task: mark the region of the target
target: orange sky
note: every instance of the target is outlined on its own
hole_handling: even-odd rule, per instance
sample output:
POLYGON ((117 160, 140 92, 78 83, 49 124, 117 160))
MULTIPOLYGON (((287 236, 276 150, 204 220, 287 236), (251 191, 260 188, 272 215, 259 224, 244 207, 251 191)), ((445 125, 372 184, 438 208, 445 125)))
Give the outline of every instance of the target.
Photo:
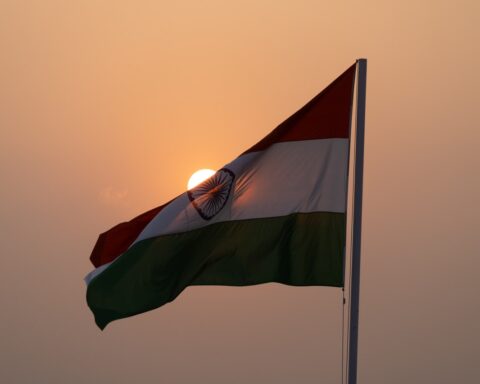
POLYGON ((315 95, 359 57, 368 57, 364 235, 360 328, 359 384, 476 383, 480 380, 478 365, 480 271, 478 224, 480 112, 478 90, 480 86, 480 2, 473 0, 325 2, 321 1, 101 1, 0 1, 0 234, 0 306, 0 383, 133 383, 319 383, 340 382, 340 291, 328 287, 295 288, 272 285, 245 288, 199 287, 187 289, 174 303, 144 315, 113 323, 103 334, 97 329, 85 302, 83 277, 91 268, 88 257, 98 234, 113 225, 165 202, 184 190, 190 174, 200 168, 218 168, 244 151, 315 95))

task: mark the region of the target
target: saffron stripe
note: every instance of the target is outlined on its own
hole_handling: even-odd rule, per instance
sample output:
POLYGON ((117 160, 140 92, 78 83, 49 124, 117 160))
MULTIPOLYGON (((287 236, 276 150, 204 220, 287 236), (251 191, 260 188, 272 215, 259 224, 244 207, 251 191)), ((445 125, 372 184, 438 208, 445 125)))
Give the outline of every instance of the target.
POLYGON ((356 63, 349 68, 320 93, 316 96, 303 107, 278 126, 269 134, 263 139, 243 153, 246 153, 264 150, 276 143, 291 141, 336 138, 349 138, 349 132, 352 94, 356 68, 356 63))

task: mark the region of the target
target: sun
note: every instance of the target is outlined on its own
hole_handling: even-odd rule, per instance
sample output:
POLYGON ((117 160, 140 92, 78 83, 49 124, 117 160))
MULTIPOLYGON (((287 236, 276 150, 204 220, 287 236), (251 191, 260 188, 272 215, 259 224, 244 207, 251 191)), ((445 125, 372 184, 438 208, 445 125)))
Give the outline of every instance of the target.
POLYGON ((193 188, 205 180, 209 178, 215 174, 216 173, 214 170, 208 169, 201 169, 191 174, 193 175, 189 178, 187 186, 188 190, 192 189, 193 188))

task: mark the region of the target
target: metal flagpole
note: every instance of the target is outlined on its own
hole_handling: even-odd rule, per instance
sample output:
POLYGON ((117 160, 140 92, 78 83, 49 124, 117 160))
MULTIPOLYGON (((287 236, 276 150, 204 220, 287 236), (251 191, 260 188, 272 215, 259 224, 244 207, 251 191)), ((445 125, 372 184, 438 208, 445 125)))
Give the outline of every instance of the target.
POLYGON ((363 185, 364 143, 365 117, 366 91, 366 81, 367 59, 357 59, 358 70, 357 91, 356 124, 355 158, 354 173, 353 221, 352 244, 352 250, 350 292, 350 311, 348 357, 348 384, 357 384, 357 378, 358 332, 359 308, 360 272, 361 250, 362 201, 363 185))

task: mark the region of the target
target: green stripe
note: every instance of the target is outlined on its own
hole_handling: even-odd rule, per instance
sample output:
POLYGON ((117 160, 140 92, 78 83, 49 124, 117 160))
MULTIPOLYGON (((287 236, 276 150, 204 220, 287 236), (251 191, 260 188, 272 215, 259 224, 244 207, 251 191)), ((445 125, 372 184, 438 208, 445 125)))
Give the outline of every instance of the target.
POLYGON ((89 284, 87 292, 87 302, 94 314, 97 325, 102 329, 111 321, 141 313, 161 306, 175 299, 189 285, 219 285, 242 286, 273 282, 297 286, 321 285, 343 287, 343 256, 345 240, 345 213, 321 213, 293 214, 288 216, 216 223, 202 228, 179 234, 164 235, 138 242, 89 284))

